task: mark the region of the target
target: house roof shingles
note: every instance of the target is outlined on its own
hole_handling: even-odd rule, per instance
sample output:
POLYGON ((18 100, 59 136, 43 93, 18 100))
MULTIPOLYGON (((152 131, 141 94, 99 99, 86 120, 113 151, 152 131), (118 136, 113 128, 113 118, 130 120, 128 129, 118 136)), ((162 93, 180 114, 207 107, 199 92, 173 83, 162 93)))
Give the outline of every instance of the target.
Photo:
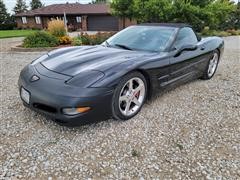
POLYGON ((104 4, 85 4, 75 3, 69 4, 71 3, 68 3, 64 4, 55 4, 44 7, 26 12, 22 13, 16 14, 16 16, 27 16, 46 15, 60 15, 64 13, 64 12, 67 14, 108 14, 110 13, 110 9, 108 5, 104 4))

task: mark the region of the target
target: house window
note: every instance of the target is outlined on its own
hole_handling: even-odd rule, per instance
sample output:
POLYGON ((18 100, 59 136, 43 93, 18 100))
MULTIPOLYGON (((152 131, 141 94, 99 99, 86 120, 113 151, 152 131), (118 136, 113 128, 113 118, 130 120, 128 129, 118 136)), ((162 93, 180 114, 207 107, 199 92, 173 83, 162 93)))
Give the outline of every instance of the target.
POLYGON ((41 24, 41 18, 38 16, 36 16, 35 19, 36 24, 41 24))
POLYGON ((22 17, 22 22, 23 24, 27 24, 27 18, 26 17, 22 17))
POLYGON ((76 18, 77 23, 81 23, 81 18, 82 17, 78 16, 76 18))

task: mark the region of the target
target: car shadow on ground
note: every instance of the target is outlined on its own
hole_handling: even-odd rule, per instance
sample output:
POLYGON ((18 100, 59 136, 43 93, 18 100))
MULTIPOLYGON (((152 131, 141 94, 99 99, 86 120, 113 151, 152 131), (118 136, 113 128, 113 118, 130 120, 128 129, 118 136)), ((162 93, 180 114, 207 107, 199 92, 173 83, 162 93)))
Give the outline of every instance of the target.
MULTIPOLYGON (((32 116, 29 118, 33 120, 38 119, 38 123, 41 123, 46 125, 50 127, 50 126, 54 126, 54 128, 56 128, 62 131, 69 131, 72 133, 80 132, 82 133, 95 129, 101 129, 103 126, 104 128, 109 127, 116 126, 124 124, 129 121, 131 121, 131 119, 126 121, 116 120, 112 118, 105 120, 96 120, 95 122, 84 125, 83 125, 72 127, 67 126, 59 123, 55 120, 46 116, 45 115, 38 112, 35 112, 29 109, 28 108, 25 112, 26 117, 27 116, 32 116), (43 120, 40 122, 39 119, 43 120)), ((147 99, 141 111, 145 111, 145 106, 151 106, 165 95, 172 92, 178 88, 186 86, 192 83, 197 81, 201 82, 203 80, 199 79, 194 79, 192 80, 186 80, 188 81, 178 83, 171 86, 162 91, 160 91, 154 95, 149 99, 147 99)), ((137 118, 138 114, 136 117, 137 118)))
POLYGON ((95 122, 84 125, 74 126, 74 127, 59 123, 54 119, 49 117, 42 113, 34 111, 25 107, 24 108, 23 113, 26 118, 27 116, 28 121, 23 122, 26 123, 35 123, 32 125, 37 127, 46 126, 50 128, 48 129, 54 129, 58 131, 64 131, 67 133, 73 133, 80 132, 82 133, 95 129, 95 130, 100 129, 103 127, 105 128, 107 127, 116 126, 125 122, 127 121, 125 121, 115 120, 111 118, 106 120, 96 120, 95 122))

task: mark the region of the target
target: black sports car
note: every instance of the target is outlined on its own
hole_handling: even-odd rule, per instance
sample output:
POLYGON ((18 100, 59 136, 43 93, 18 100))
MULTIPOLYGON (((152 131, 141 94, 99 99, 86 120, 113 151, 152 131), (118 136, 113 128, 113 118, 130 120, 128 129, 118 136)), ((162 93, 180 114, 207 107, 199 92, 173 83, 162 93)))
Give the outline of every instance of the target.
POLYGON ((224 41, 218 37, 201 38, 194 32, 190 26, 182 24, 143 24, 129 27, 118 33, 110 38, 101 45, 64 48, 50 52, 34 61, 23 69, 20 75, 19 82, 20 95, 25 106, 49 116, 56 120, 59 123, 72 126, 86 124, 94 121, 107 119, 112 117, 116 119, 126 120, 131 118, 139 112, 146 99, 161 90, 178 82, 184 82, 194 78, 211 79, 216 71, 221 56, 224 48, 224 41))

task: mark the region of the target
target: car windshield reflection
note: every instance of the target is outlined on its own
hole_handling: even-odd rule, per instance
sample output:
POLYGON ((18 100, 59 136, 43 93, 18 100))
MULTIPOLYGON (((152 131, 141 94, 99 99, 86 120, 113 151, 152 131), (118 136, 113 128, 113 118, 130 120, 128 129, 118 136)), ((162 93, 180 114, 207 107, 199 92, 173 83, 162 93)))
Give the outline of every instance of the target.
POLYGON ((128 28, 127 28, 113 36, 106 41, 105 40, 105 45, 109 47, 116 47, 128 50, 151 51, 154 52, 164 51, 168 45, 171 38, 174 34, 176 30, 177 29, 173 27, 169 27, 139 26, 133 26, 128 28))

